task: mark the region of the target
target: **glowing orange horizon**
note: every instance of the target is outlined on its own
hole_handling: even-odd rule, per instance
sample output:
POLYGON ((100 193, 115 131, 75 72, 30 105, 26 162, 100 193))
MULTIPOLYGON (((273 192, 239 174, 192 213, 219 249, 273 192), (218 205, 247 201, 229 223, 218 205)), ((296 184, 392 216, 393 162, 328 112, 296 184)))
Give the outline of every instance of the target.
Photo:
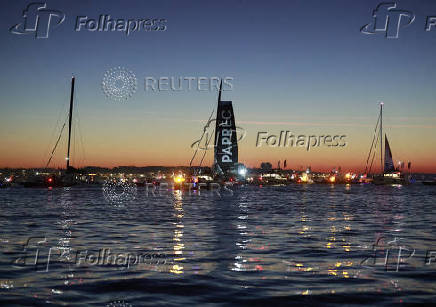
MULTIPOLYGON (((326 123, 312 126, 306 123, 293 126, 290 122, 253 122, 241 120, 238 124, 246 129, 246 137, 239 142, 239 161, 251 168, 258 168, 262 162, 269 162, 276 168, 277 162, 287 160, 287 168, 298 170, 311 166, 312 170, 327 172, 340 166, 343 171, 364 172, 374 127, 365 123, 369 121, 350 118, 348 124, 334 125, 326 123), (277 147, 267 146, 264 142, 261 147, 256 147, 258 133, 263 131, 277 135, 286 130, 297 134, 312 135, 335 134, 346 135, 347 145, 342 148, 330 148, 323 146, 311 149, 292 147, 277 147)), ((107 167, 126 166, 188 166, 194 152, 190 146, 201 134, 204 123, 198 120, 174 119, 163 120, 157 116, 146 121, 140 119, 140 114, 139 119, 133 118, 90 117, 80 118, 83 125, 80 129, 86 133, 81 141, 77 129, 73 129, 73 140, 71 148, 71 165, 75 167, 94 166, 107 167)), ((53 120, 30 119, 20 126, 6 117, 4 130, 0 132, 3 148, 0 152, 0 168, 39 168, 45 166, 58 134, 48 129, 53 120)), ((430 141, 434 139, 434 129, 419 124, 423 119, 415 119, 416 123, 396 119, 406 125, 397 127, 386 125, 386 129, 393 154, 394 162, 412 163, 412 172, 423 173, 436 173, 436 162, 434 158, 436 151, 436 143, 430 141)), ((65 168, 66 146, 65 132, 49 167, 65 168)), ((203 163, 204 166, 212 166, 213 150, 209 150, 203 163)), ((373 170, 380 171, 380 157, 377 151, 373 164, 373 170)), ((435 119, 425 119, 431 123, 435 119)), ((198 166, 198 160, 193 164, 198 166)))

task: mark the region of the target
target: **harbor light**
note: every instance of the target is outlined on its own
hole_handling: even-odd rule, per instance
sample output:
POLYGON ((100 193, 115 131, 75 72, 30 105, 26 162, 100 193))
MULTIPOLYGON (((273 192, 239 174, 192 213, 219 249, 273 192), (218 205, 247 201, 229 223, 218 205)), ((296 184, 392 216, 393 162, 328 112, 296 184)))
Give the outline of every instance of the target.
POLYGON ((240 168, 239 171, 239 175, 243 176, 244 178, 247 172, 246 168, 240 168))
POLYGON ((334 183, 336 179, 335 176, 331 176, 330 178, 329 176, 329 181, 332 183, 334 183))
POLYGON ((180 176, 174 177, 174 182, 177 183, 181 183, 185 181, 185 178, 183 176, 179 175, 180 176))

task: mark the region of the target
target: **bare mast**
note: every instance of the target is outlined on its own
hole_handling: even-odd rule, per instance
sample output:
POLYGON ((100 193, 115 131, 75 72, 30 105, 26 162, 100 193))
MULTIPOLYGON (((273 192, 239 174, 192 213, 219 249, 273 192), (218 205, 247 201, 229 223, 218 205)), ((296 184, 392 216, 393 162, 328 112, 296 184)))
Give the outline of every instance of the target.
POLYGON ((68 136, 68 140, 67 159, 66 157, 67 162, 66 167, 66 171, 69 172, 70 168, 70 153, 71 133, 72 122, 73 106, 74 88, 75 82, 75 78, 74 76, 72 77, 71 86, 70 106, 69 113, 69 127, 68 136))
POLYGON ((382 176, 384 173, 383 156, 383 126, 382 123, 383 119, 382 115, 384 102, 380 102, 380 153, 381 168, 381 172, 382 176))

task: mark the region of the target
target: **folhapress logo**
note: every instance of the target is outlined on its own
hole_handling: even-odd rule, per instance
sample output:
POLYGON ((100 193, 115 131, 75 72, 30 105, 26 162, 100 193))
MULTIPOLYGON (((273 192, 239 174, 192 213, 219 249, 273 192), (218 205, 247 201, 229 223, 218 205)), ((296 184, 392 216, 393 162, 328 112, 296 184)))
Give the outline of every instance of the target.
POLYGON ((385 33, 385 38, 398 38, 399 36, 400 27, 405 27, 413 23, 415 19, 415 15, 409 11, 396 9, 398 4, 392 2, 390 3, 380 3, 377 7, 373 12, 373 19, 372 23, 367 24, 361 28, 361 32, 365 34, 375 34, 379 32, 385 33))
POLYGON ((14 34, 30 34, 34 33, 36 38, 48 38, 50 29, 59 25, 65 20, 65 14, 60 11, 47 9, 47 3, 30 3, 27 7, 23 12, 24 21, 10 28, 10 32, 14 34))

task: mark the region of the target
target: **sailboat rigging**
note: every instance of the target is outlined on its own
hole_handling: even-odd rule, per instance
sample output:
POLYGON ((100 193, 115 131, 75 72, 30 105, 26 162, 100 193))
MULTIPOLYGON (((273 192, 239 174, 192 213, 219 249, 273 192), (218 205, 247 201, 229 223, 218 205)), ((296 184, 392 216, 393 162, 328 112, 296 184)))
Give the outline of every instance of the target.
POLYGON ((373 183, 378 185, 393 184, 406 184, 410 183, 410 161, 409 164, 409 174, 404 174, 401 170, 396 168, 393 161, 393 157, 390 145, 386 134, 385 134, 383 143, 383 108, 384 104, 382 101, 380 104, 380 112, 376 127, 374 131, 374 135, 369 154, 367 160, 366 170, 368 170, 368 166, 369 160, 372 155, 371 163, 369 169, 370 174, 372 167, 378 142, 380 146, 380 175, 373 175, 373 183), (376 136, 377 126, 379 129, 377 139, 375 140, 376 136))
MULTIPOLYGON (((51 175, 45 178, 40 177, 36 177, 28 178, 28 180, 22 183, 26 187, 43 187, 66 186, 70 186, 75 184, 74 173, 75 169, 70 164, 70 152, 71 144, 72 124, 74 97, 75 77, 73 76, 71 80, 71 88, 69 109, 68 118, 68 139, 67 148, 66 167, 65 174, 59 176, 51 175)), ((63 132, 66 125, 66 121, 62 126, 60 134, 51 153, 47 163, 46 168, 48 167, 54 155, 61 138, 63 132)))

